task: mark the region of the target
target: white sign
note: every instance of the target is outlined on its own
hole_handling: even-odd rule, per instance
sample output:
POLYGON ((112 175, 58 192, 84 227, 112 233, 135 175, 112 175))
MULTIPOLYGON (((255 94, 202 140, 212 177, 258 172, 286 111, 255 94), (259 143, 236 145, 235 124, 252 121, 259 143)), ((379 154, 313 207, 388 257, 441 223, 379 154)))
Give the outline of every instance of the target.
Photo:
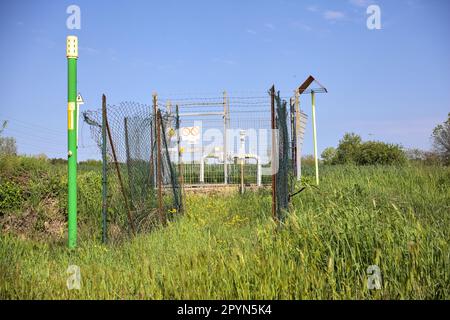
POLYGON ((297 132, 298 138, 299 139, 298 144, 301 150, 303 144, 307 121, 308 117, 305 113, 301 112, 300 111, 299 128, 299 132, 297 132))
POLYGON ((80 105, 84 104, 84 101, 80 93, 78 93, 77 98, 77 104, 80 105))
POLYGON ((195 144, 200 140, 200 127, 198 126, 195 126, 191 127, 184 127, 180 128, 181 133, 181 137, 182 141, 187 141, 188 143, 195 144))

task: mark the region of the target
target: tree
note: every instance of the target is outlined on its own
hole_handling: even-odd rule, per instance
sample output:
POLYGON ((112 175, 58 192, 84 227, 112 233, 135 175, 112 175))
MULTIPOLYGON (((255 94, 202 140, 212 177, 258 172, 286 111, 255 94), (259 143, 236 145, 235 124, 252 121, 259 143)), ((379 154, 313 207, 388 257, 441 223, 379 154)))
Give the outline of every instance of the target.
POLYGON ((324 149, 321 155, 321 157, 323 160, 324 164, 332 164, 333 161, 336 155, 336 149, 333 147, 329 147, 325 149, 324 149))
POLYGON ((360 136, 354 133, 346 133, 339 143, 338 147, 336 151, 336 155, 334 158, 333 163, 342 164, 351 163, 355 163, 357 153, 361 144, 362 140, 360 136))
POLYGON ((439 155, 442 160, 446 165, 450 165, 450 114, 449 112, 447 121, 435 127, 432 134, 433 146, 435 150, 439 155))
POLYGON ((16 155, 17 153, 16 141, 14 138, 10 137, 5 137, 1 136, 3 132, 7 125, 7 121, 4 121, 0 129, 0 155, 6 154, 9 155, 16 155))

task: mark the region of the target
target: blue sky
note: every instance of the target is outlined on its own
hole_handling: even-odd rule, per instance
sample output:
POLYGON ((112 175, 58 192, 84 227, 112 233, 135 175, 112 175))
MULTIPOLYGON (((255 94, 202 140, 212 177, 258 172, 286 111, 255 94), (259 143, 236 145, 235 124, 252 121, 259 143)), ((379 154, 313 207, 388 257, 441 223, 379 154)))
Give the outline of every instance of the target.
MULTIPOLYGON (((287 96, 311 73, 328 88, 329 94, 317 96, 318 145, 320 151, 329 146, 335 146, 345 132, 356 132, 366 139, 374 139, 401 144, 406 147, 431 148, 430 134, 436 124, 444 121, 450 109, 450 2, 434 0, 371 1, 367 0, 317 1, 120 1, 0 1, 0 120, 11 120, 5 134, 16 137, 20 153, 32 154, 45 153, 51 157, 66 157, 66 73, 65 40, 67 35, 74 34, 79 37, 80 51, 78 75, 78 88, 85 100, 84 110, 99 108, 102 93, 106 93, 111 104, 131 100, 150 104, 153 90, 165 94, 220 94, 224 90, 232 92, 265 92, 273 84, 287 96), (369 30, 366 26, 366 7, 373 3, 381 7, 382 30, 369 30), (71 3, 81 7, 81 30, 66 29, 67 8, 71 3)), ((81 125, 79 159, 99 157, 86 125, 81 125)), ((308 126, 304 152, 312 153, 311 130, 308 126)), ((305 101, 305 112, 310 114, 310 101, 305 101)))

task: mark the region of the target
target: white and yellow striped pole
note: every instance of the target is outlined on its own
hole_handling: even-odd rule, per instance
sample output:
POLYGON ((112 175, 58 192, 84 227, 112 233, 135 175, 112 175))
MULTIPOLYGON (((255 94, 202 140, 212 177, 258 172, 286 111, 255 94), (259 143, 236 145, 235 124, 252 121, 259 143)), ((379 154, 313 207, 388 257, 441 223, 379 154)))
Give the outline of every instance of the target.
POLYGON ((317 145, 317 136, 316 125, 315 106, 315 92, 311 90, 312 108, 312 112, 313 132, 314 152, 315 166, 316 184, 319 185, 319 168, 318 164, 317 145))

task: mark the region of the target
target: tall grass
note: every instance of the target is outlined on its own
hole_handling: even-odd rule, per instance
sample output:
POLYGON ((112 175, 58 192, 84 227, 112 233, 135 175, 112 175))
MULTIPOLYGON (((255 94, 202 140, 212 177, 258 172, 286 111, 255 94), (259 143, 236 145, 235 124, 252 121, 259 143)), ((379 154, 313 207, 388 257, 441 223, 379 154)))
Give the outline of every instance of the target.
POLYGON ((0 298, 7 299, 217 299, 450 299, 450 253, 449 249, 450 229, 450 170, 442 167, 366 167, 336 166, 323 168, 320 188, 311 187, 294 197, 290 215, 283 225, 277 226, 270 218, 271 199, 269 190, 227 195, 210 195, 190 194, 187 198, 185 215, 176 217, 165 227, 118 244, 103 246, 94 237, 82 236, 78 250, 69 251, 63 244, 21 240, 12 235, 2 234, 0 238, 0 298), (69 291, 66 286, 66 269, 71 263, 80 266, 82 281, 81 289, 69 291), (382 279, 382 290, 368 290, 367 285, 367 268, 372 264, 380 267, 382 279))

